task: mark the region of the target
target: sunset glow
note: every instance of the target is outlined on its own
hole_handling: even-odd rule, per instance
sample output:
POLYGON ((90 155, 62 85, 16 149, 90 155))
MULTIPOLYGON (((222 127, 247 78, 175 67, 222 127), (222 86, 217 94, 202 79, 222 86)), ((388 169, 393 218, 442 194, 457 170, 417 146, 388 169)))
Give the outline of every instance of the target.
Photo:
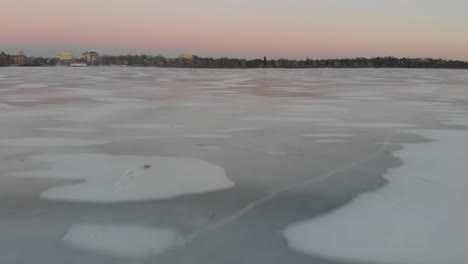
POLYGON ((62 51, 81 52, 85 50, 96 50, 103 53, 142 53, 172 55, 186 52, 203 56, 271 57, 314 58, 393 56, 450 58, 468 60, 468 2, 463 0, 415 0, 411 1, 391 0, 294 0, 290 1, 268 0, 209 0, 187 1, 180 0, 164 1, 137 0, 133 1, 120 0, 106 1, 76 0, 7 0, 2 2, 0 49, 14 54, 21 49, 31 56, 50 56, 62 51))

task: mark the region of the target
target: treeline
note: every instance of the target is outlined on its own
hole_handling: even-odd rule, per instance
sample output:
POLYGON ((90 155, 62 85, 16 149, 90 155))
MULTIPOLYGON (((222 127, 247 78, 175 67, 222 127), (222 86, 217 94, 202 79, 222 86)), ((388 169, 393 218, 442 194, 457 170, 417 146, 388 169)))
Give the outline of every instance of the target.
POLYGON ((405 58, 386 57, 366 58, 340 59, 323 59, 317 60, 307 59, 303 60, 281 59, 268 59, 265 57, 262 59, 254 59, 250 60, 224 57, 220 58, 205 58, 194 56, 190 59, 182 58, 168 58, 161 56, 135 55, 116 56, 103 55, 100 59, 100 65, 112 66, 113 65, 140 66, 174 67, 199 68, 443 68, 468 69, 468 62, 451 60, 435 59, 405 58))
MULTIPOLYGON (((99 65, 106 66, 136 66, 190 68, 439 68, 462 69, 468 69, 468 62, 455 60, 433 59, 384 57, 368 58, 336 59, 322 59, 318 60, 308 59, 303 60, 285 59, 268 59, 265 57, 262 59, 254 59, 248 60, 244 59, 223 57, 221 58, 206 58, 194 56, 191 57, 169 58, 162 56, 138 55, 124 55, 118 56, 104 55, 99 58, 99 65)), ((54 66, 60 64, 60 59, 54 58, 34 57, 32 60, 32 65, 39 66, 54 66)), ((10 64, 10 55, 1 52, 0 57, 0 66, 6 66, 10 64)))

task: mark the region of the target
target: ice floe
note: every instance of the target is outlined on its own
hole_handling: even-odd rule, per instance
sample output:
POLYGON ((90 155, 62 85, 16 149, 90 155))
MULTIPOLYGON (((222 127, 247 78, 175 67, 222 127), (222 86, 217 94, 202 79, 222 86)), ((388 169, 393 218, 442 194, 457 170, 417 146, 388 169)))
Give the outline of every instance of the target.
POLYGON ((63 237, 64 242, 70 247, 102 254, 120 257, 135 258, 142 257, 155 256, 161 254, 177 245, 179 241, 179 236, 176 231, 170 229, 149 227, 145 227, 134 225, 100 225, 85 224, 71 226, 67 234, 63 237))
POLYGON ((7 176, 15 176, 85 180, 84 182, 51 188, 45 191, 41 196, 47 199, 84 202, 108 203, 172 198, 180 195, 195 194, 230 188, 235 184, 226 176, 225 169, 205 161, 191 158, 173 157, 116 156, 101 154, 65 154, 61 155, 37 155, 31 157, 32 161, 47 163, 48 168, 29 171, 21 171, 12 173, 7 176), (144 164, 150 164, 150 168, 144 168, 144 164))
POLYGON ((468 169, 466 151, 468 147, 468 131, 429 130, 414 130, 409 132, 435 140, 434 142, 418 144, 406 144, 402 150, 395 151, 394 155, 404 162, 401 167, 390 170, 384 177, 389 183, 378 190, 360 195, 346 205, 328 214, 287 227, 284 234, 291 248, 304 253, 327 258, 356 262, 433 264, 444 263, 468 263, 468 212, 465 207, 468 196, 468 179, 465 174, 468 169))

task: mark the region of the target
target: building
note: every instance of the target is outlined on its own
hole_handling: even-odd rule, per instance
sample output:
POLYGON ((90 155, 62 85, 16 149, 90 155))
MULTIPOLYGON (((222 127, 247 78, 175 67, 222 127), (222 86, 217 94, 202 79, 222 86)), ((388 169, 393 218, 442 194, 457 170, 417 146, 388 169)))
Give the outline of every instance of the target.
POLYGON ((64 52, 57 54, 56 57, 57 58, 61 60, 62 61, 71 61, 74 57, 72 53, 68 52, 64 52))
POLYGON ((93 51, 87 51, 84 53, 82 53, 82 56, 85 62, 90 65, 95 65, 99 64, 99 54, 97 52, 93 51))
POLYGON ((68 52, 61 52, 55 56, 58 60, 59 58, 58 65, 70 65, 70 64, 74 59, 74 57, 72 53, 68 52))
POLYGON ((187 63, 191 63, 193 62, 194 56, 189 54, 182 54, 179 56, 179 60, 181 64, 187 63))
POLYGON ((21 51, 17 54, 19 55, 14 55, 10 56, 11 64, 18 65, 25 65, 32 64, 32 59, 26 56, 25 56, 23 51, 21 51))

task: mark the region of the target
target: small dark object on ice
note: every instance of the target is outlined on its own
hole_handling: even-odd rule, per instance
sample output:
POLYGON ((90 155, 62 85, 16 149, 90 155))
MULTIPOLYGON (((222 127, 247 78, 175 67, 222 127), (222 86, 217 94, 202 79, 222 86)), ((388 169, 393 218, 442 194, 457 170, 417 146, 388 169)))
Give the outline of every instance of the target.
POLYGON ((145 164, 144 167, 144 169, 148 169, 152 166, 149 164, 145 164))

